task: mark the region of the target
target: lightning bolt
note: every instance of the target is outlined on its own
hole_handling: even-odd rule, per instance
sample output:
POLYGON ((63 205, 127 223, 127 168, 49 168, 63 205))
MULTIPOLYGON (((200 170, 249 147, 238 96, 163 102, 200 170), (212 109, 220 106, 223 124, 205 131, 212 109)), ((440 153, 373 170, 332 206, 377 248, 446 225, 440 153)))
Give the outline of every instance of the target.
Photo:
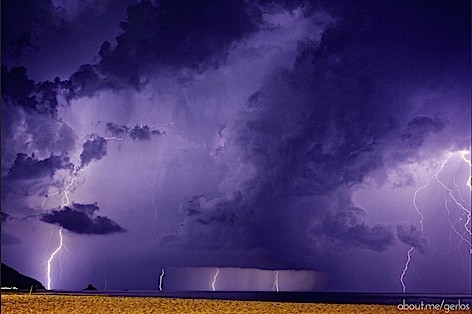
POLYGON ((124 139, 124 137, 118 137, 112 136, 110 137, 104 137, 104 139, 108 141, 109 140, 123 141, 124 139))
MULTIPOLYGON (((60 252, 63 247, 70 253, 70 252, 67 248, 63 243, 63 239, 62 228, 63 227, 59 228, 59 235, 60 243, 58 247, 56 249, 50 256, 47 262, 47 284, 48 290, 50 290, 51 282, 51 264, 54 259, 54 258, 58 252, 60 252)), ((69 191, 74 184, 75 181, 80 171, 84 169, 80 169, 75 171, 71 180, 66 186, 64 190, 64 194, 61 200, 61 205, 60 207, 61 209, 70 204, 69 191)), ((62 277, 62 262, 60 265, 60 273, 62 277)))
POLYGON ((216 271, 213 277, 212 284, 211 282, 212 291, 216 291, 215 285, 216 283, 216 281, 220 271, 220 268, 216 268, 216 271))
POLYGON ((424 229, 424 217, 417 203, 417 201, 418 193, 425 189, 426 188, 431 184, 431 180, 429 180, 428 183, 416 190, 413 197, 413 204, 416 211, 420 217, 420 222, 419 220, 420 227, 420 231, 423 231, 424 229))
POLYGON ((67 186, 66 184, 66 186, 64 192, 64 194, 61 200, 61 209, 70 204, 69 191, 69 190, 73 185, 77 177, 75 174, 67 186))
POLYGON ((69 196, 70 194, 70 190, 73 186, 74 185, 76 180, 80 173, 81 172, 85 169, 85 167, 83 168, 76 168, 73 173, 72 176, 72 178, 69 183, 65 186, 64 190, 64 194, 61 200, 61 205, 60 207, 61 209, 65 207, 66 206, 70 205, 70 200, 69 196))
MULTIPOLYGON (((450 225, 451 228, 454 232, 461 240, 461 242, 463 241, 469 244, 469 247, 471 244, 472 243, 465 238, 463 236, 455 227, 451 219, 451 212, 447 202, 447 195, 445 190, 444 197, 444 206, 446 209, 448 216, 448 221, 450 225)), ((465 226, 466 230, 470 232, 466 227, 466 224, 465 226)), ((468 224, 468 221, 467 222, 468 224)))
MULTIPOLYGON (((431 184, 431 179, 430 179, 427 184, 426 184, 415 191, 413 198, 413 205, 420 218, 419 224, 421 233, 424 229, 424 216, 419 208, 417 204, 417 199, 418 193, 425 189, 426 188, 431 184)), ((404 280, 404 278, 408 270, 414 251, 414 247, 412 247, 408 250, 407 255, 407 260, 406 260, 404 268, 400 276, 400 282, 402 286, 402 290, 404 294, 406 291, 406 286, 404 280)))
POLYGON ((279 272, 277 269, 275 272, 273 287, 273 291, 279 292, 280 291, 279 288, 279 272))
POLYGON ((51 195, 52 196, 60 194, 60 191, 50 194, 47 194, 41 204, 40 207, 43 207, 51 195))
MULTIPOLYGON (((459 152, 461 156, 461 157, 468 165, 472 167, 472 163, 470 159, 469 161, 465 156, 470 154, 470 151, 466 150, 464 150, 459 152)), ((469 178, 466 184, 472 191, 472 175, 469 175, 469 178)))
POLYGON ((404 294, 406 291, 406 286, 404 282, 404 278, 408 270, 409 265, 411 261, 413 250, 414 252, 414 247, 412 247, 408 250, 407 255, 407 260, 405 264, 404 268, 400 277, 400 281, 402 286, 402 290, 404 294))
POLYGON ((51 264, 56 254, 60 251, 63 246, 63 241, 62 228, 60 228, 59 231, 59 235, 60 241, 59 245, 56 249, 51 255, 47 262, 47 289, 50 290, 51 288, 51 264))
POLYGON ((456 188, 457 193, 462 203, 464 203, 470 207, 471 205, 471 203, 466 201, 463 197, 459 186, 456 181, 456 177, 454 175, 453 179, 453 183, 456 188))
MULTIPOLYGON (((446 159, 441 165, 440 169, 436 172, 435 177, 436 181, 443 187, 445 193, 447 193, 450 199, 462 210, 464 214, 467 214, 467 220, 464 225, 464 229, 466 230, 469 235, 472 235, 472 231, 467 227, 471 219, 471 211, 464 206, 457 199, 453 194, 453 190, 446 185, 439 177, 440 174, 443 170, 445 165, 449 160, 453 154, 451 152, 446 159)), ((452 223, 450 219, 450 211, 447 205, 447 201, 445 199, 445 206, 447 210, 448 214, 448 219, 450 223, 451 227, 458 236, 459 232, 455 228, 452 223)), ((465 158, 465 155, 469 153, 468 151, 460 151, 459 153, 464 161, 471 166, 471 162, 465 158)), ((463 240, 470 245, 472 243, 461 235, 460 236, 461 240, 463 240)), ((465 185, 470 186, 470 175, 469 180, 465 185)))
POLYGON ((163 281, 165 274, 165 270, 163 267, 161 270, 161 273, 159 277, 159 291, 163 291, 163 281))
MULTIPOLYGON (((459 249, 462 257, 462 252, 460 246, 461 242, 465 242, 471 247, 471 241, 465 238, 457 229, 451 219, 451 213, 447 201, 448 197, 464 212, 460 219, 461 221, 464 215, 467 215, 467 219, 464 225, 465 232, 472 236, 471 229, 467 228, 471 220, 471 211, 461 204, 464 203, 470 206, 462 197, 460 190, 460 188, 455 181, 455 177, 453 177, 453 182, 458 192, 459 197, 462 202, 461 202, 455 197, 452 189, 440 179, 440 175, 443 171, 446 165, 454 153, 449 153, 440 165, 439 169, 436 172, 433 177, 429 180, 427 184, 416 190, 413 197, 413 205, 420 218, 419 224, 421 233, 424 229, 424 217, 417 203, 417 197, 419 193, 430 185, 433 178, 443 187, 444 193, 444 206, 448 215, 448 221, 452 231, 460 238, 459 249)), ((406 286, 404 280, 404 278, 407 272, 413 256, 415 247, 410 247, 407 253, 407 259, 403 270, 400 276, 400 281, 403 293, 406 293, 406 286)), ((466 163, 471 167, 471 161, 464 157, 470 153, 470 152, 466 150, 457 152, 466 163)), ((471 187, 471 175, 466 183, 467 186, 471 187)))

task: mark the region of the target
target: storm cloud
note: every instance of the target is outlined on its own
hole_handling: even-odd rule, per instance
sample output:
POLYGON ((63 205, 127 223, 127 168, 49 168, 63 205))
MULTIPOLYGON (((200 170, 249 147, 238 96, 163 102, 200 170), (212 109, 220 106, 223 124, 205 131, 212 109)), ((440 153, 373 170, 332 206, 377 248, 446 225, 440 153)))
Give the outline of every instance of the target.
POLYGON ((128 135, 132 140, 137 141, 150 141, 152 136, 158 135, 162 135, 161 131, 156 129, 152 129, 147 125, 136 125, 132 128, 124 125, 120 125, 110 122, 106 124, 106 128, 107 132, 111 133, 113 136, 118 138, 123 139, 128 135))
POLYGON ((427 239, 423 237, 422 232, 418 230, 416 226, 412 225, 409 226, 405 224, 397 226, 397 235, 398 239, 404 243, 417 249, 422 253, 426 253, 428 247, 428 243, 427 239))
POLYGON ((196 2, 160 0, 157 6, 148 1, 143 1, 135 5, 128 7, 128 16, 126 21, 119 24, 124 32, 116 38, 117 44, 114 48, 108 41, 102 44, 99 54, 101 59, 97 66, 101 72, 120 79, 137 87, 141 85, 140 79, 142 75, 150 75, 149 66, 202 68, 202 62, 216 64, 233 42, 257 30, 257 13, 256 6, 251 6, 241 0, 225 2, 210 0, 196 2), (178 24, 173 23, 178 20, 178 24))
POLYGON ((383 251, 385 250, 394 243, 395 236, 392 229, 388 225, 380 224, 370 227, 365 224, 366 212, 360 208, 356 207, 352 207, 342 210, 340 210, 333 214, 330 213, 323 221, 322 229, 327 236, 332 237, 344 242, 376 251, 383 251))
POLYGON ((10 180, 25 180, 40 179, 46 177, 52 178, 57 170, 62 169, 67 169, 72 170, 72 165, 69 161, 69 158, 66 156, 50 156, 49 158, 41 160, 36 159, 34 156, 29 156, 22 153, 18 153, 16 158, 5 179, 10 180))
POLYGON ((109 121, 106 125, 106 130, 112 134, 113 136, 117 136, 120 137, 125 136, 128 132, 129 128, 128 127, 124 125, 120 125, 110 122, 109 121))
POLYGON ((140 140, 138 141, 146 140, 150 140, 151 138, 151 132, 148 126, 140 126, 136 125, 133 129, 131 129, 129 133, 130 137, 134 140, 140 140))
POLYGON ((2 98, 9 103, 23 107, 25 110, 39 112, 37 113, 48 115, 55 117, 57 114, 57 109, 59 104, 57 98, 57 91, 60 87, 61 83, 59 79, 55 80, 54 82, 48 81, 36 83, 34 80, 28 78, 26 68, 21 66, 19 67, 14 67, 9 70, 2 64, 2 98))
POLYGON ((115 222, 108 218, 103 216, 95 215, 99 208, 96 203, 92 204, 78 204, 74 203, 70 206, 67 206, 61 209, 50 212, 42 215, 41 220, 47 223, 56 224, 72 232, 79 234, 108 234, 126 232, 123 228, 115 222))
MULTIPOLYGON (((395 167, 405 161, 416 157, 418 148, 428 139, 444 130, 448 124, 447 120, 411 110, 409 101, 400 90, 404 86, 397 79, 399 64, 409 65, 411 59, 401 60, 396 55, 394 64, 389 60, 394 53, 385 38, 374 30, 378 20, 368 18, 365 22, 370 26, 362 29, 353 25, 354 20, 343 20, 325 31, 320 42, 309 42, 299 45, 296 59, 290 68, 280 68, 264 82, 263 86, 249 97, 237 116, 236 123, 225 130, 226 136, 225 148, 227 156, 235 154, 242 172, 230 173, 235 189, 226 192, 226 196, 214 198, 206 197, 180 205, 185 218, 176 237, 186 245, 223 248, 239 247, 243 243, 249 247, 256 246, 270 250, 297 264, 297 251, 301 246, 306 254, 313 254, 315 249, 321 250, 315 243, 322 243, 324 251, 329 246, 366 249, 382 253, 395 244, 395 228, 385 223, 369 223, 368 211, 352 204, 352 191, 374 172, 378 175, 389 167, 395 167), (314 205, 310 213, 283 202, 274 205, 274 199, 321 198, 342 199, 342 201, 314 205), (273 230, 285 230, 288 221, 297 220, 300 215, 315 225, 312 235, 299 231, 271 233, 263 224, 269 224, 273 230), (312 252, 306 242, 309 236, 314 237, 312 252), (287 248, 286 243, 291 243, 296 249, 287 248), (280 214, 286 219, 273 219, 280 214), (380 45, 373 45, 374 41, 380 41, 380 45), (397 98, 389 97, 394 92, 397 98)), ((419 80, 403 82, 408 91, 428 83, 429 79, 418 67, 404 70, 419 80)), ((400 241, 413 243, 422 250, 425 246, 424 239, 415 241, 402 230, 398 235, 400 241)), ((421 43, 409 41, 412 47, 425 52, 421 43)), ((398 47, 399 54, 405 47, 398 47)))
POLYGON ((110 89, 115 86, 110 82, 102 75, 98 72, 95 65, 90 64, 86 64, 81 66, 76 72, 71 75, 70 79, 62 82, 62 86, 67 92, 67 99, 70 100, 85 97, 90 97, 94 96, 98 92, 105 89, 110 89))
MULTIPOLYGON (((411 265, 424 281, 405 274, 409 292, 470 292, 470 270, 457 272, 456 263, 469 261, 469 256, 459 256, 467 244, 450 231, 447 219, 465 218, 434 178, 436 171, 464 206, 470 203, 466 183, 470 145, 470 2, 461 0, 453 5, 446 1, 296 1, 272 0, 201 1, 175 0, 131 2, 123 1, 85 1, 82 7, 65 1, 24 2, 25 12, 16 12, 19 5, 9 0, 4 20, 10 33, 2 39, 2 55, 8 55, 2 70, 2 191, 2 205, 13 218, 30 215, 36 219, 7 221, 6 232, 24 242, 6 251, 6 258, 29 268, 16 252, 33 252, 35 260, 43 257, 53 224, 80 235, 123 233, 122 221, 126 221, 126 233, 119 237, 100 237, 100 242, 74 235, 66 240, 76 253, 75 267, 101 281, 104 268, 116 278, 116 287, 155 288, 155 274, 165 267, 203 267, 209 271, 200 273, 202 286, 209 290, 207 277, 215 267, 246 267, 271 270, 315 270, 328 276, 326 291, 397 292, 402 288, 398 279, 410 246, 423 253, 412 256, 411 265), (92 250, 96 251, 97 271, 92 273, 84 261, 92 250), (459 241, 447 257, 440 254, 454 239, 459 241), (418 229, 418 210, 424 214, 424 231, 418 229), (102 209, 114 209, 100 217, 98 203, 102 209), (444 265, 446 277, 436 276, 444 265), (66 199, 72 204, 61 208, 66 199)), ((55 286, 73 286, 74 278, 69 277, 55 286)), ((186 285, 178 279, 166 277, 178 288, 186 285)))
POLYGON ((103 138, 96 134, 93 134, 83 145, 82 153, 80 155, 81 163, 81 167, 87 166, 91 161, 95 160, 99 160, 106 156, 107 152, 107 141, 103 138))

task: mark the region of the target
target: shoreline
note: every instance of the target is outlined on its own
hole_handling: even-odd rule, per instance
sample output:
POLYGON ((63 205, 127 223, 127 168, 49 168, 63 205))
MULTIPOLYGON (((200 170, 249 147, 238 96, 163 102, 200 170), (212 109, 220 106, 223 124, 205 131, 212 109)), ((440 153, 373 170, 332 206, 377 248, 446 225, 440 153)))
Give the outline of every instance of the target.
MULTIPOLYGON (((94 296, 129 297, 158 298, 195 299, 222 300, 247 301, 278 302, 309 303, 346 304, 398 305, 403 302, 411 304, 428 303, 432 303, 437 304, 443 302, 451 304, 459 302, 472 305, 472 296, 469 294, 459 294, 409 293, 358 293, 336 292, 289 292, 285 291, 281 292, 249 291, 168 291, 146 290, 36 290, 33 294, 49 295, 94 296)), ((2 293, 17 294, 29 294, 27 290, 8 291, 2 290, 2 293)))
MULTIPOLYGON (((291 302, 224 300, 194 299, 186 298, 154 297, 115 296, 97 295, 86 295, 45 294, 37 293, 32 294, 24 293, 1 293, 1 307, 2 313, 105 313, 170 313, 174 314, 181 313, 373 313, 377 314, 407 312, 400 310, 394 305, 356 304, 299 303, 291 302)), ((431 310, 415 310, 414 313, 431 313, 431 310)), ((462 311, 451 311, 448 313, 470 313, 469 309, 462 311)), ((432 312, 445 314, 445 310, 432 312)))

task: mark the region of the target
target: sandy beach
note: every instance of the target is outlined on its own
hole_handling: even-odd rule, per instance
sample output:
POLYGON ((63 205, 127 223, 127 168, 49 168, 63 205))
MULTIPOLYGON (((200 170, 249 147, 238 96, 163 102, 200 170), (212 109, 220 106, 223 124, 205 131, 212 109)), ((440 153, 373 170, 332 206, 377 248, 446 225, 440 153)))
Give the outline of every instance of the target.
MULTIPOLYGON (((398 310, 396 306, 379 305, 320 304, 314 303, 296 303, 241 301, 217 300, 187 299, 147 297, 129 297, 62 295, 1 294, 1 312, 18 314, 23 313, 139 313, 252 313, 368 313, 376 314, 408 312, 398 310)), ((431 311, 413 311, 417 313, 431 313, 431 311)), ((457 311, 453 313, 471 313, 467 311, 457 311)), ((435 313, 444 313, 444 311, 435 311, 435 313)))

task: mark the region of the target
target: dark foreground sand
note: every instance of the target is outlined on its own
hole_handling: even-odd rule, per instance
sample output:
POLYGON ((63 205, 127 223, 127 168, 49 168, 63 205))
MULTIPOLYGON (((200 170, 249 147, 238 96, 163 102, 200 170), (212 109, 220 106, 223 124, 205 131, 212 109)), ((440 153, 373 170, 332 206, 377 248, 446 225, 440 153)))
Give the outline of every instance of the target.
MULTIPOLYGON (((389 313, 404 313, 409 311, 399 311, 396 306, 376 305, 350 305, 270 302, 215 300, 164 298, 150 297, 146 298, 140 297, 87 296, 54 295, 2 294, 1 299, 1 313, 25 313, 138 313, 246 313, 354 313, 370 313, 374 314, 389 313)), ((410 311, 416 313, 432 313, 428 311, 410 311)), ((444 311, 435 311, 434 313, 444 313, 444 311)), ((471 313, 467 311, 461 313, 471 313)))

